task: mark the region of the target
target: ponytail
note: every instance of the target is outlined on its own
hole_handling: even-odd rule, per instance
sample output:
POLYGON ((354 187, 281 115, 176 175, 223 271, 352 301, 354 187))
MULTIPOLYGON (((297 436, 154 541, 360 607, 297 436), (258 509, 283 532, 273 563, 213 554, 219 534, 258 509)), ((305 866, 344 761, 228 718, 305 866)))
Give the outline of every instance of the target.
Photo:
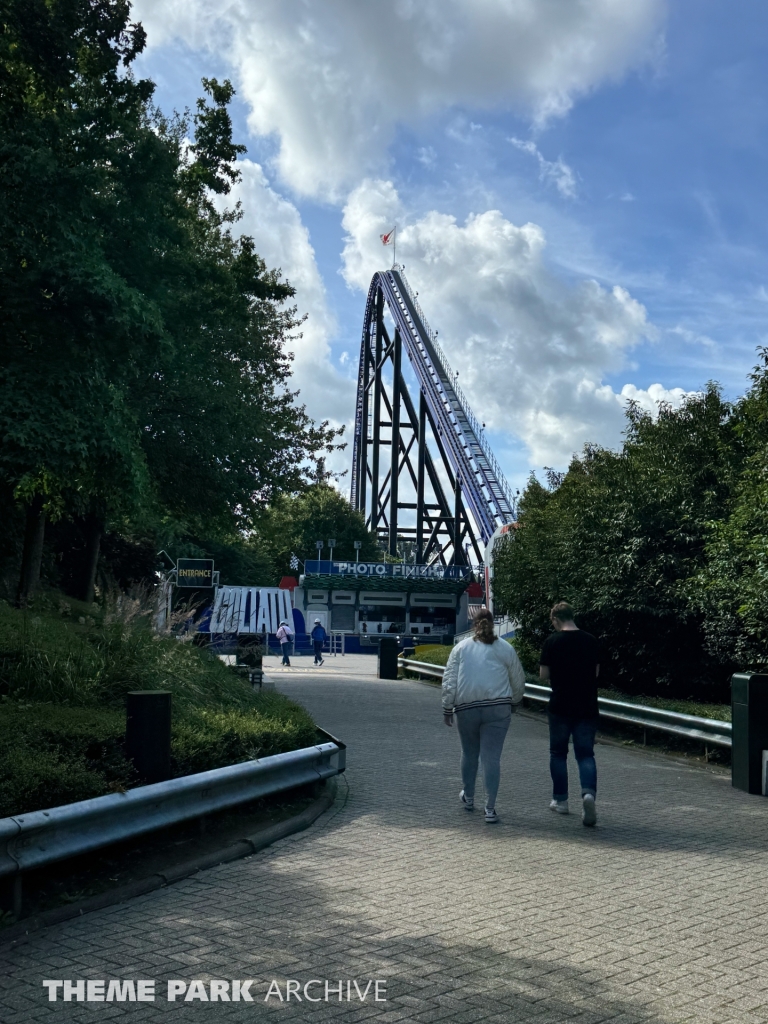
POLYGON ((473 640, 488 644, 492 644, 497 638, 494 631, 494 622, 492 613, 488 609, 484 608, 478 612, 473 621, 473 627, 474 633, 473 640))

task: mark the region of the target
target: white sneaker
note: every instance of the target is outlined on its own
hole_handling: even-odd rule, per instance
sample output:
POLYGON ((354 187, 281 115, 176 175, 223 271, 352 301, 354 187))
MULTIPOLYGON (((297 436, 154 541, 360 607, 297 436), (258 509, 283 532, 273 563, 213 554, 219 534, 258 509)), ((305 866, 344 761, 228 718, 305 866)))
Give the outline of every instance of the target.
POLYGON ((494 808, 485 807, 485 819, 486 823, 496 823, 500 820, 494 808))
POLYGON ((552 799, 549 806, 551 810, 561 814, 568 814, 569 812, 568 801, 559 801, 552 799))
POLYGON ((582 820, 584 825, 590 827, 596 825, 596 814, 595 797, 590 793, 586 793, 583 798, 583 809, 582 820))
POLYGON ((462 803, 467 811, 474 811, 474 802, 473 798, 469 798, 465 797, 465 793, 463 789, 460 793, 460 799, 462 803))

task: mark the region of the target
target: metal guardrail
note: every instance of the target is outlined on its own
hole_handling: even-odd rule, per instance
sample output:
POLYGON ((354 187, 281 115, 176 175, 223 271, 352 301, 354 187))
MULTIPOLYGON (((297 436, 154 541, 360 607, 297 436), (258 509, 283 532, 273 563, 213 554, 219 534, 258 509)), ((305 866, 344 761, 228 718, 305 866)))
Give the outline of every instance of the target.
POLYGON ((412 659, 403 657, 398 657, 398 667, 405 668, 416 672, 417 675, 425 675, 431 677, 442 679, 444 670, 443 667, 416 661, 412 659))
MULTIPOLYGON (((732 724, 727 722, 599 697, 598 702, 600 716, 615 721, 639 726, 645 729, 652 729, 702 742, 706 745, 730 749, 732 745, 732 724)), ((443 667, 400 657, 397 662, 399 666, 431 678, 443 678, 443 667)), ((526 683, 524 696, 530 700, 542 703, 547 703, 552 693, 549 687, 526 683)))
POLYGON ((123 794, 113 794, 48 809, 0 819, 0 877, 7 877, 171 825, 192 819, 261 797, 335 776, 346 769, 346 747, 330 737, 328 742, 239 764, 132 789, 123 794))

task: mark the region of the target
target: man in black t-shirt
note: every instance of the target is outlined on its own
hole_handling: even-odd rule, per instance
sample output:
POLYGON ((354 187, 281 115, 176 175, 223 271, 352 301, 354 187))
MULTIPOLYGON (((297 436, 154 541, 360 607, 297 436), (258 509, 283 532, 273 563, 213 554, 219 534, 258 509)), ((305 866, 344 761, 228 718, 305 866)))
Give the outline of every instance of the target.
POLYGON ((560 602, 551 609, 550 619, 556 631, 546 639, 540 658, 540 678, 549 682, 552 692, 549 704, 550 768, 553 784, 553 797, 549 808, 559 813, 568 814, 568 784, 567 759, 570 736, 573 736, 574 753, 578 764, 583 802, 582 820, 585 825, 592 826, 596 823, 596 769, 594 750, 598 713, 597 685, 600 657, 599 644, 595 637, 578 628, 574 622, 572 606, 565 602, 560 602))

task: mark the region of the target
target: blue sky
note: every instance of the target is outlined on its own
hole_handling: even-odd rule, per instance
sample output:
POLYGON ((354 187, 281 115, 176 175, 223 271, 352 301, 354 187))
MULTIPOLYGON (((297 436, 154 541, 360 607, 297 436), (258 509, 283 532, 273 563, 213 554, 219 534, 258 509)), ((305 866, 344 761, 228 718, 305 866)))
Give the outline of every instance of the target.
POLYGON ((768 243, 765 214, 768 8, 754 1, 632 0, 541 0, 536 4, 459 0, 358 4, 353 0, 245 0, 237 9, 211 0, 158 0, 134 8, 148 29, 150 45, 137 70, 155 80, 162 109, 193 106, 202 76, 230 77, 239 91, 233 109, 237 137, 249 147, 240 189, 246 231, 298 287, 297 304, 309 317, 296 351, 296 384, 314 417, 350 422, 365 288, 372 270, 388 262, 377 235, 397 220, 406 270, 481 420, 488 420, 493 446, 512 483, 520 486, 531 469, 561 465, 588 440, 615 446, 620 441, 624 401, 633 396, 652 412, 658 399, 675 402, 715 378, 731 398, 742 392, 758 345, 768 343, 768 243))

